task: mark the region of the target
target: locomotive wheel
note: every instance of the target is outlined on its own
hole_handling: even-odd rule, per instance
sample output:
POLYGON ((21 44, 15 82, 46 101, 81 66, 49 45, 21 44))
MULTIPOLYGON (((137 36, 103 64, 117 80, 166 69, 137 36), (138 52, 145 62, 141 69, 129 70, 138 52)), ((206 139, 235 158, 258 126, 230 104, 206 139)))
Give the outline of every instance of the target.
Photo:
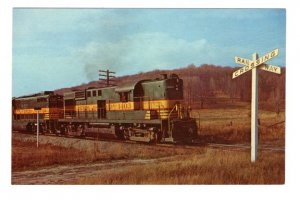
POLYGON ((51 131, 57 136, 59 135, 59 133, 55 128, 51 131))
POLYGON ((129 130, 127 129, 126 129, 122 131, 123 133, 123 139, 125 140, 129 140, 130 136, 131 135, 129 130))
POLYGON ((124 134, 120 133, 117 133, 116 135, 118 139, 124 140, 125 139, 124 134))
POLYGON ((192 137, 194 134, 194 129, 190 127, 188 130, 188 137, 192 137))
POLYGON ((36 133, 37 131, 37 125, 36 127, 33 123, 32 127, 31 131, 32 129, 31 133, 36 133))
POLYGON ((79 124, 79 126, 77 125, 75 126, 75 130, 76 136, 82 137, 80 136, 82 136, 81 132, 82 134, 82 128, 79 124))
POLYGON ((116 131, 115 129, 115 135, 116 135, 118 139, 124 140, 125 139, 124 136, 124 130, 117 129, 116 131))
POLYGON ((86 131, 86 125, 80 125, 78 128, 80 133, 80 137, 85 138, 86 134, 85 129, 86 131))
POLYGON ((26 131, 32 133, 33 133, 33 127, 31 123, 28 123, 26 126, 26 131))
POLYGON ((40 134, 45 135, 45 131, 46 129, 44 125, 40 125, 39 130, 40 134))
POLYGON ((156 144, 158 141, 158 134, 155 130, 155 132, 151 132, 150 137, 150 143, 156 144))
POLYGON ((163 133, 160 131, 158 131, 157 134, 157 142, 161 142, 163 137, 163 133))
POLYGON ((64 135, 65 131, 65 129, 63 125, 61 125, 60 128, 60 135, 64 135))
POLYGON ((186 142, 193 142, 193 141, 197 136, 197 130, 196 132, 197 128, 193 127, 190 127, 188 130, 188 138, 187 136, 188 141, 186 142))
POLYGON ((68 136, 69 136, 69 135, 71 131, 71 126, 69 125, 65 127, 65 135, 68 136))

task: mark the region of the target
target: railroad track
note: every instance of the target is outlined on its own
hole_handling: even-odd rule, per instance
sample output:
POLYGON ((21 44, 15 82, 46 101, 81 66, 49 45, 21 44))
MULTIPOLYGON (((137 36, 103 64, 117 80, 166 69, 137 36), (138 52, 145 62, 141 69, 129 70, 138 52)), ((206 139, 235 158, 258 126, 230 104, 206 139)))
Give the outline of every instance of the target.
MULTIPOLYGON (((231 144, 213 143, 209 143, 197 142, 189 144, 179 143, 172 144, 170 143, 164 143, 152 144, 134 141, 126 140, 120 140, 115 138, 95 137, 86 137, 66 136, 62 135, 58 136, 54 134, 47 134, 44 136, 51 137, 56 137, 69 138, 80 139, 75 142, 79 142, 81 140, 102 141, 108 142, 123 143, 129 144, 144 145, 148 147, 154 146, 165 148, 174 148, 195 149, 204 148, 219 149, 227 151, 249 151, 251 147, 250 144, 231 144)), ((263 151, 281 152, 285 152, 285 148, 283 147, 278 146, 274 146, 267 144, 263 144, 259 145, 258 150, 263 151)), ((31 135, 34 137, 35 135, 31 133, 25 132, 13 131, 13 134, 26 134, 31 135)))
MULTIPOLYGON (((234 150, 250 150, 251 148, 250 144, 226 144, 212 143, 208 143, 207 146, 211 148, 229 149, 234 150)), ((266 145, 262 144, 263 145, 258 146, 258 150, 265 151, 283 152, 285 152, 285 148, 283 147, 278 147, 266 145)))
MULTIPOLYGON (((139 145, 139 146, 143 145, 146 147, 156 147, 174 149, 174 148, 189 149, 199 149, 200 145, 196 146, 192 145, 181 144, 161 143, 157 143, 157 144, 142 142, 127 140, 121 140, 116 138, 112 138, 88 137, 82 137, 70 136, 60 135, 58 136, 54 134, 42 134, 44 135, 40 135, 40 137, 42 136, 54 138, 61 137, 59 138, 72 139, 78 139, 71 143, 70 142, 70 146, 71 146, 79 142, 81 141, 79 140, 99 141, 108 142, 118 143, 135 145, 139 145)), ((13 131, 13 134, 22 134, 34 137, 36 137, 36 135, 28 132, 23 132, 13 131)))

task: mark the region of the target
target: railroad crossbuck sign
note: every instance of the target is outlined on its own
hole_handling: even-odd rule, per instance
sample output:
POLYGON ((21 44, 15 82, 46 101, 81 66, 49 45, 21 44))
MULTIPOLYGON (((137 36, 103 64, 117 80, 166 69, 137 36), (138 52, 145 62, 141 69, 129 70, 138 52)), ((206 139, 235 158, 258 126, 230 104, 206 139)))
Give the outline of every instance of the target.
POLYGON ((277 66, 265 64, 267 61, 279 55, 279 49, 274 49, 274 50, 259 58, 254 60, 250 60, 236 56, 235 58, 235 62, 238 64, 244 65, 245 66, 241 68, 233 73, 232 77, 233 79, 251 70, 256 67, 263 70, 276 73, 279 74, 281 73, 281 68, 277 66))
POLYGON ((238 70, 234 71, 232 75, 232 79, 233 79, 251 70, 252 72, 252 84, 251 117, 251 162, 255 162, 257 158, 258 133, 258 73, 257 69, 260 69, 266 71, 272 72, 277 74, 281 74, 281 68, 277 66, 271 65, 264 63, 279 55, 279 49, 275 49, 260 58, 256 52, 252 56, 252 60, 247 59, 235 56, 235 62, 244 66, 238 70))

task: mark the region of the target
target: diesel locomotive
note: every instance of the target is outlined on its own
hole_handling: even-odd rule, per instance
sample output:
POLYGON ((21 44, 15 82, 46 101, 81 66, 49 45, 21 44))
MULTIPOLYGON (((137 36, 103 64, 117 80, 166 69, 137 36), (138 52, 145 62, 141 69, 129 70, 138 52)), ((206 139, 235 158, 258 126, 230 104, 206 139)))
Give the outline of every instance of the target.
POLYGON ((40 124, 42 132, 47 132, 59 134, 74 134, 84 136, 102 128, 110 128, 118 138, 146 142, 166 142, 191 141, 197 137, 197 127, 195 119, 190 117, 188 108, 184 108, 183 93, 183 80, 179 78, 177 74, 172 74, 168 77, 166 73, 161 78, 157 78, 153 80, 139 80, 117 86, 93 88, 77 91, 67 92, 62 95, 58 95, 51 92, 45 92, 13 99, 13 129, 19 130, 24 129, 28 131, 35 131, 37 126, 36 113, 40 108, 40 124))
POLYGON ((25 130, 29 132, 32 132, 36 131, 37 125, 37 112, 39 112, 40 124, 39 122, 40 132, 42 133, 55 130, 56 127, 58 127, 58 120, 63 118, 62 112, 63 108, 63 96, 55 94, 51 91, 45 91, 40 93, 24 96, 16 98, 13 98, 12 102, 13 118, 13 130, 25 130))

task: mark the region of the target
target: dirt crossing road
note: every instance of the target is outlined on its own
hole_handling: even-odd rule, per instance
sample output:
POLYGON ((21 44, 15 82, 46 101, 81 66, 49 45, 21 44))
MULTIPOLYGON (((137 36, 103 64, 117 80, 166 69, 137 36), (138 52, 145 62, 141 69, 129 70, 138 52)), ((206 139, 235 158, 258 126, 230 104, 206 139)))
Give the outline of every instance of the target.
POLYGON ((151 163, 160 162, 166 162, 170 160, 176 159, 174 155, 173 157, 164 158, 148 159, 139 159, 127 160, 113 161, 100 163, 96 163, 81 165, 67 165, 63 166, 47 167, 42 169, 36 170, 31 170, 19 172, 12 172, 12 184, 71 184, 82 178, 89 177, 99 176, 103 175, 112 171, 116 172, 127 168, 136 165, 143 165, 151 163))
MULTIPOLYGON (((181 155, 177 155, 167 152, 172 152, 172 149, 160 147, 160 148, 165 149, 166 153, 160 157, 156 154, 159 150, 156 146, 141 144, 130 144, 106 141, 88 140, 84 140, 76 138, 70 138, 47 136, 41 135, 39 138, 39 144, 50 144, 69 148, 69 147, 92 152, 96 149, 104 154, 113 152, 118 153, 123 152, 127 155, 132 155, 127 159, 119 159, 99 161, 91 163, 62 165, 55 165, 19 171, 12 171, 12 184, 71 184, 78 183, 78 180, 83 179, 86 177, 93 177, 102 176, 107 173, 120 172, 125 171, 133 166, 150 164, 164 162, 170 162, 180 158, 181 155), (156 155, 146 158, 137 157, 132 153, 138 152, 142 153, 145 148, 147 148, 156 155)), ((35 135, 13 133, 13 137, 19 140, 26 141, 35 141, 36 139, 35 135)))

